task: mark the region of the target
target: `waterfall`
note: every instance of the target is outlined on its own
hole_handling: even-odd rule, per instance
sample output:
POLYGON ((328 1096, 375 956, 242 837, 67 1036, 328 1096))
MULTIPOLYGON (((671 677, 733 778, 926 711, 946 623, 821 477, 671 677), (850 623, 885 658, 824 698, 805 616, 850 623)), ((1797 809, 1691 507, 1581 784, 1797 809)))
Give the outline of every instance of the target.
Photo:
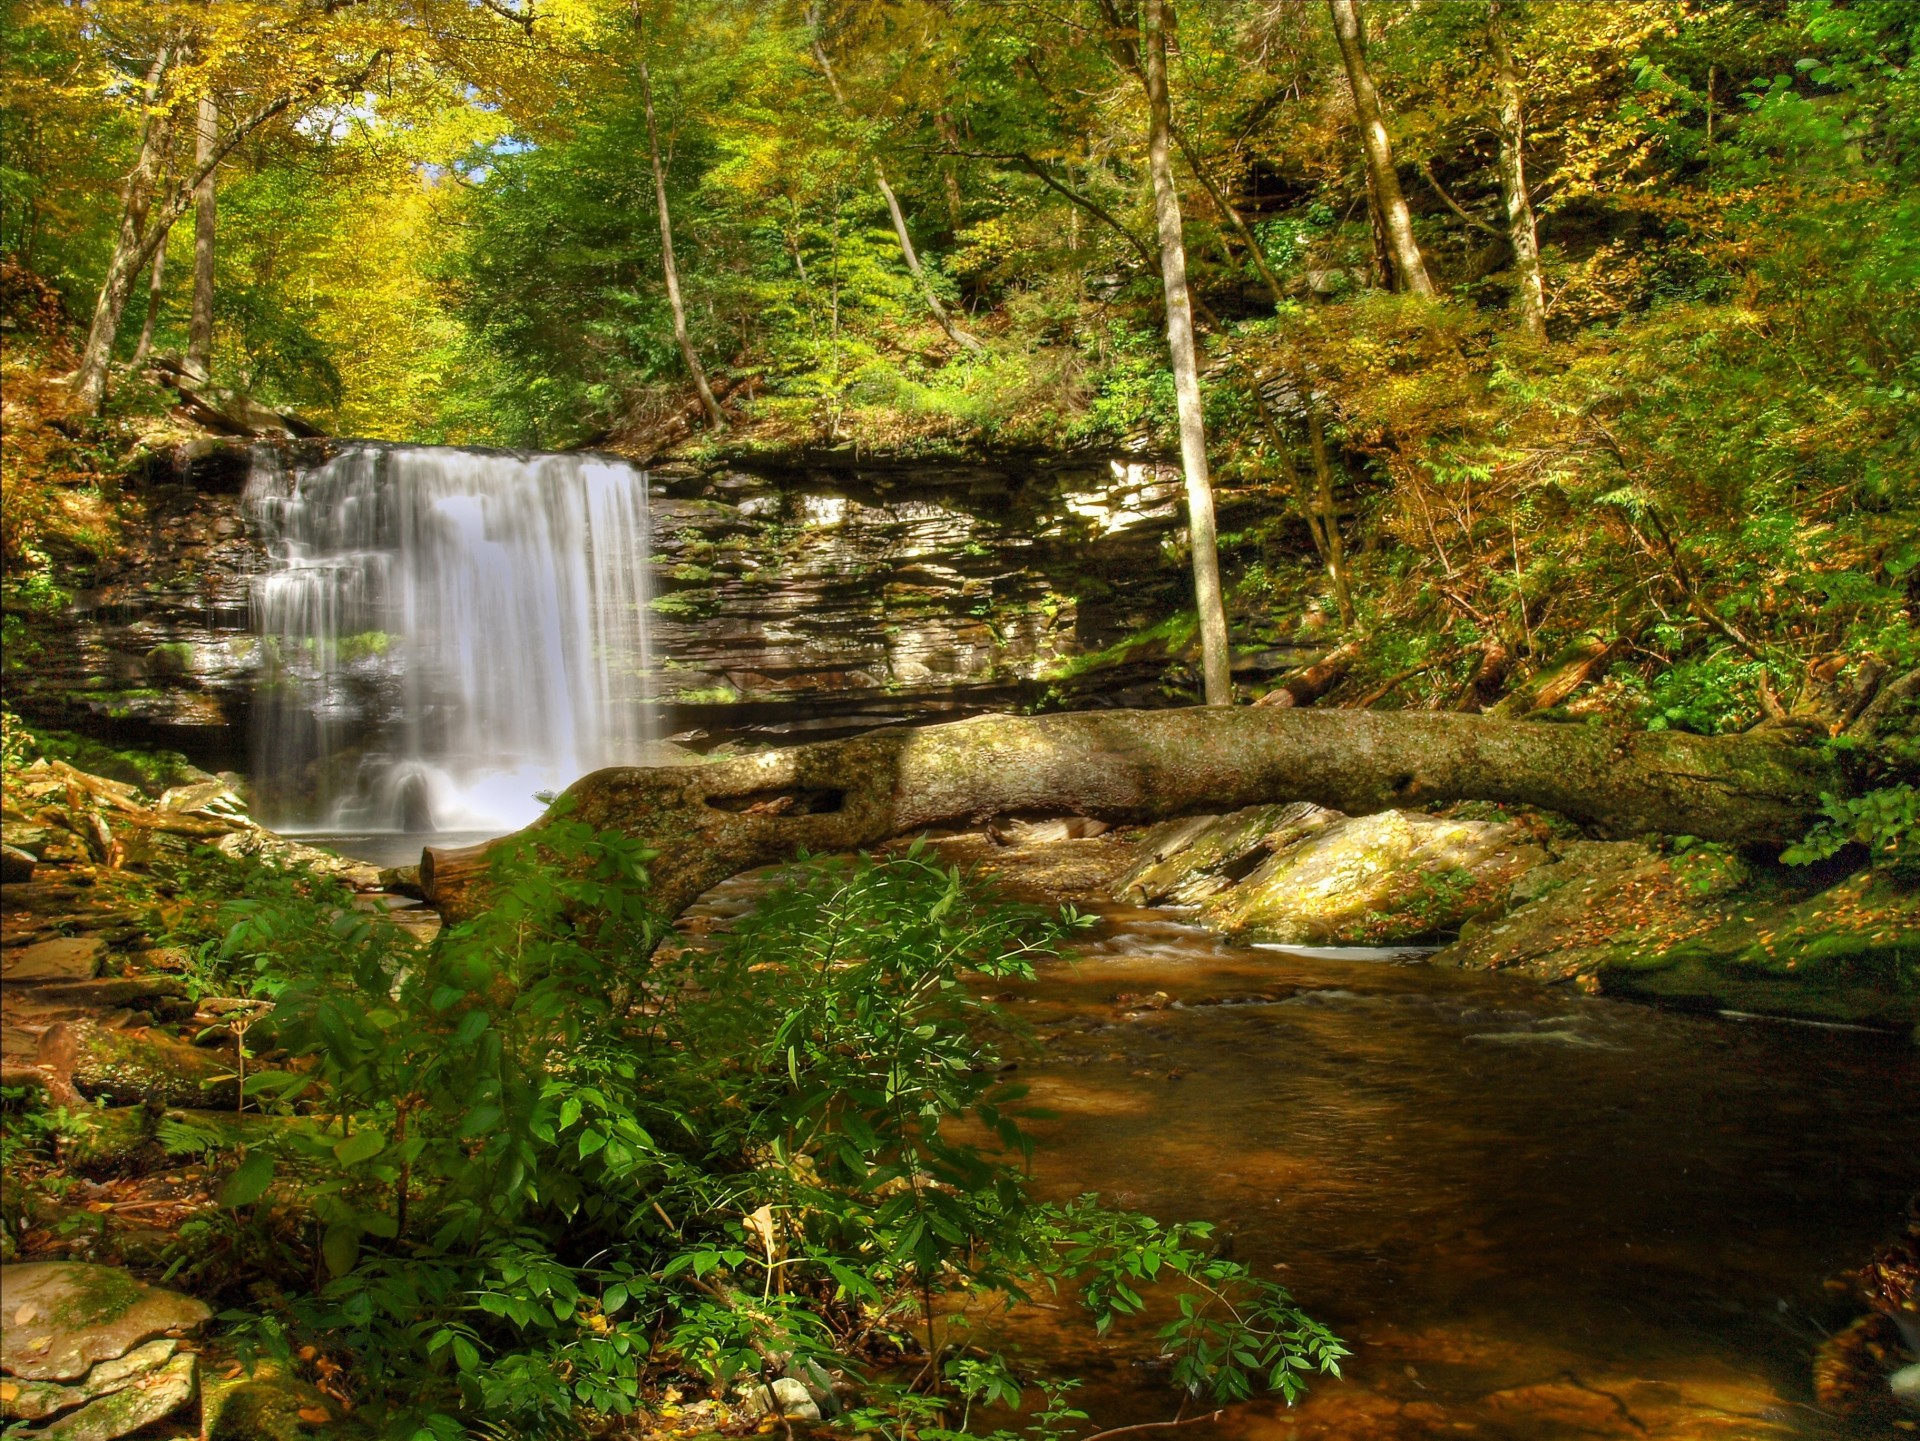
POLYGON ((272 564, 256 583, 252 606, 265 669, 256 704, 255 770, 265 820, 286 829, 434 831, 512 829, 535 818, 549 794, 595 768, 639 760, 648 739, 648 506, 645 474, 614 458, 571 455, 523 455, 444 448, 354 444, 314 469, 287 468, 271 448, 257 450, 247 489, 247 512, 267 538, 272 564))

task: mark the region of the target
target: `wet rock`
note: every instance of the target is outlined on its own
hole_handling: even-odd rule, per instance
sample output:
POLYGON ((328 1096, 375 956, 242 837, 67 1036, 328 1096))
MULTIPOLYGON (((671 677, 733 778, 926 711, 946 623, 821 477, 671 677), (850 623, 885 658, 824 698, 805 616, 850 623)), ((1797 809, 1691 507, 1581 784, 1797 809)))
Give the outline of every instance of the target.
POLYGON ((791 1377, 780 1377, 768 1385, 758 1385, 747 1390, 742 1399, 743 1409, 751 1419, 778 1413, 791 1420, 821 1420, 821 1409, 806 1384, 791 1377))
POLYGON ((1307 803, 1255 807, 1206 821, 1180 821, 1149 831, 1139 844, 1146 857, 1121 883, 1120 895, 1137 903, 1170 902, 1200 905, 1204 924, 1240 938, 1291 944, 1375 944, 1447 934, 1502 898, 1512 881, 1547 858, 1517 826, 1495 822, 1443 819, 1404 811, 1352 818, 1307 803))
POLYGON ((119 1268, 75 1262, 36 1262, 0 1267, 0 1370, 19 1381, 76 1382, 88 1376, 101 1362, 114 1362, 157 1338, 192 1334, 210 1318, 210 1309, 198 1300, 142 1283, 119 1268))
POLYGON ((106 942, 96 936, 48 940, 0 953, 0 980, 16 984, 90 980, 97 975, 101 961, 107 950, 106 942))
POLYGON ((1504 914, 1464 930, 1459 940, 1433 959, 1440 964, 1513 971, 1550 982, 1574 982, 1585 989, 1706 1009, 1722 1009, 1905 1029, 1920 1023, 1920 894, 1862 872, 1819 890, 1806 873, 1778 867, 1757 870, 1728 853, 1707 848, 1672 854, 1641 842, 1576 842, 1560 845, 1557 859, 1525 875, 1509 889, 1504 914))

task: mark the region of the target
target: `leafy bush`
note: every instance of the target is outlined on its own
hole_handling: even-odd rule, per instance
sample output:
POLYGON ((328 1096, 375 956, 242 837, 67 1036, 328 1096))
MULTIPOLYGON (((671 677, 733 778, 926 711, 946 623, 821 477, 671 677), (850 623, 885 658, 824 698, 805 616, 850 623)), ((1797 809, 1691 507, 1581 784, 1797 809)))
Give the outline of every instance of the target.
MULTIPOLYGON (((1076 921, 984 900, 924 855, 797 868, 718 949, 661 950, 638 843, 561 817, 500 859, 498 905, 424 949, 315 888, 233 903, 224 962, 276 1001, 272 1035, 288 1062, 250 1077, 247 1092, 266 1106, 311 1117, 243 1157, 221 1198, 245 1221, 297 1235, 286 1219, 310 1211, 312 1265, 325 1280, 255 1308, 248 1327, 260 1343, 284 1350, 311 1341, 347 1363, 363 1391, 360 1414, 395 1436, 455 1435, 480 1421, 516 1435, 574 1434, 588 1417, 632 1412, 655 1379, 694 1377, 711 1389, 924 1353, 919 1389, 874 1380, 869 1401, 899 1418, 1019 1393, 1003 1362, 949 1351, 933 1315, 957 1291, 1025 1296, 1036 1284, 1076 1291, 1101 1328, 1143 1307, 1142 1288, 1159 1279, 1181 1283, 1180 1316, 1161 1333, 1182 1386, 1231 1400, 1265 1387, 1292 1397, 1312 1370, 1334 1370, 1344 1348, 1275 1286, 1204 1250, 1205 1225, 1168 1226, 1082 1202, 1041 1206, 1028 1189, 1020 1091, 998 1074, 1017 1035, 999 1009, 974 995, 975 979, 1027 976, 1076 921)), ((1036 1425, 1057 1425, 1065 1411, 1056 1394, 1036 1425)))
POLYGON ((1844 798, 1822 793, 1822 817, 1801 841, 1782 853, 1782 859, 1792 865, 1810 865, 1828 859, 1852 843, 1866 847, 1873 867, 1903 881, 1920 881, 1920 791, 1906 783, 1844 798))

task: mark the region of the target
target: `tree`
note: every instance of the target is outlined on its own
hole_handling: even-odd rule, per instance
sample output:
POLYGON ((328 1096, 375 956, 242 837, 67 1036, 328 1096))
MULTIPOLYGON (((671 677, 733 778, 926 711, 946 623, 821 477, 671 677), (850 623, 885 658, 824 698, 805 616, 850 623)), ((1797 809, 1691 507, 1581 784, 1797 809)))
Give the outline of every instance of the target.
POLYGON ((1538 341, 1546 341, 1545 305, 1534 211, 1526 180, 1524 160, 1524 112, 1521 85, 1507 30, 1510 8, 1506 0, 1490 0, 1486 30, 1495 65, 1500 177, 1509 238, 1514 253, 1522 324, 1529 335, 1538 341))
POLYGON ((1384 122, 1383 108, 1364 54, 1364 34, 1357 0, 1327 0, 1351 91, 1372 195, 1377 204, 1392 261, 1396 288, 1431 297, 1435 292, 1412 229, 1409 211, 1397 176, 1391 144, 1384 122))
POLYGON ((1148 148, 1166 311, 1166 330, 1175 383, 1181 449, 1187 495, 1191 557, 1202 652, 1204 694, 1208 705, 1231 705, 1232 695, 1227 628, 1220 575, 1214 508, 1201 397, 1181 211, 1172 166, 1171 108, 1167 77, 1167 30, 1172 17, 1164 0, 1143 0, 1141 34, 1149 118, 1148 148))
MULTIPOLYGON (((1844 763, 1819 747, 1785 744, 1772 737, 1624 731, 1429 712, 1331 711, 1274 707, 1190 707, 1172 710, 1067 712, 1034 717, 988 716, 928 727, 892 728, 692 767, 608 768, 576 782, 552 824, 579 822, 625 831, 657 848, 651 896, 663 915, 676 915, 706 890, 735 874, 807 851, 827 855, 873 845, 894 836, 977 817, 1034 812, 1141 822, 1303 798, 1353 814, 1468 798, 1553 809, 1620 834, 1668 833, 1744 842, 1797 840, 1822 812, 1822 793, 1847 790, 1844 763)), ((469 916, 486 903, 489 860, 507 841, 460 849, 428 848, 420 875, 429 899, 451 917, 469 916)))
MULTIPOLYGON (((880 158, 876 155, 871 159, 875 181, 886 203, 891 223, 906 266, 918 286, 929 311, 948 338, 963 349, 973 351, 981 349, 980 341, 957 325, 934 289, 914 246, 904 212, 880 158)), ((819 8, 817 4, 809 7, 808 22, 812 32, 812 52, 838 104, 846 109, 846 98, 840 86, 820 32, 819 8)), ((956 176, 950 202, 958 210, 958 193, 956 176)))
POLYGON ((660 235, 662 272, 671 310, 674 339, 697 390, 704 410, 714 430, 726 430, 726 418, 708 381, 704 367, 690 339, 673 245, 670 209, 654 107, 650 72, 643 52, 636 59, 637 71, 641 84, 660 235))
POLYGON ((198 102, 196 120, 195 169, 202 177, 193 197, 195 225, 193 284, 189 342, 186 357, 186 371, 204 382, 210 378, 214 316, 214 274, 216 231, 216 181, 213 157, 218 141, 218 106, 213 96, 203 95, 198 102))

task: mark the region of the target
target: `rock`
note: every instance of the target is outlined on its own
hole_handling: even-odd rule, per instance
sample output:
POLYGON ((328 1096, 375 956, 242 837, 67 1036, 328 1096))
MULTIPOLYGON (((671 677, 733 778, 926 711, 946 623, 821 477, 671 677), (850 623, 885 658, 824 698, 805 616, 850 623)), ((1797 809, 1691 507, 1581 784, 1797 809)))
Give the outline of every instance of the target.
POLYGON ((197 1386, 197 1358, 189 1353, 175 1356, 158 1369, 145 1374, 38 1429, 33 1435, 65 1441, 111 1441, 138 1431, 169 1416, 192 1400, 197 1386))
POLYGON ((1139 843, 1144 859, 1117 882, 1116 894, 1137 904, 1195 904, 1223 890, 1258 866, 1277 846, 1330 820, 1336 814, 1308 804, 1255 806, 1223 816, 1186 818, 1149 829, 1139 843))
POLYGON ((161 1032, 139 1029, 120 1031, 86 1020, 54 1024, 40 1039, 38 1064, 52 1076, 65 1075, 82 1095, 96 1098, 106 1096, 125 1101, 148 1099, 183 1107, 233 1105, 237 1099, 237 1085, 232 1058, 200 1049, 161 1032))
POLYGON ((808 1388, 802 1381, 789 1377, 780 1377, 769 1385, 756 1385, 747 1390, 743 1398, 743 1408, 751 1419, 777 1413, 790 1419, 816 1421, 821 1419, 821 1409, 808 1388))
POLYGON ((0 882, 10 885, 32 881, 37 862, 36 855, 8 843, 0 846, 0 882))
POLYGON ((210 1441, 298 1441, 312 1434, 312 1428, 328 1426, 339 1419, 339 1406, 318 1389, 288 1374, 282 1366, 264 1359, 250 1371, 230 1380, 208 1377, 204 1389, 202 1434, 210 1441))
POLYGON ((1723 1009, 1906 1029, 1920 1023, 1920 893, 1861 872, 1819 890, 1805 872, 1785 867, 1755 868, 1724 851, 1705 848, 1670 854, 1642 842, 1577 842, 1561 845, 1558 859, 1522 877, 1509 891, 1504 915, 1468 930, 1434 960, 1464 967, 1513 970, 1543 981, 1572 981, 1587 989, 1704 1009, 1723 1009))
POLYGON ((107 950, 106 942, 98 937, 79 937, 45 941, 0 954, 0 980, 10 983, 27 983, 89 980, 97 975, 101 959, 107 950))
POLYGON ((247 827, 253 824, 248 816, 245 802, 222 779, 210 778, 196 783, 170 788, 160 798, 154 808, 163 813, 190 816, 247 827))
POLYGON ((1503 897, 1512 880, 1547 859, 1517 827, 1502 823, 1442 819, 1404 811, 1352 818, 1311 804, 1256 806, 1221 817, 1172 822, 1148 832, 1139 843, 1146 856, 1120 883, 1119 894, 1136 903, 1201 904, 1203 922, 1238 937, 1294 944, 1342 944, 1408 941, 1449 932, 1503 897))
POLYGON ((1920 1413, 1920 1362, 1908 1365, 1893 1373, 1888 1382, 1889 1388, 1896 1400, 1908 1410, 1920 1413))
POLYGON ((287 869, 300 869, 342 882, 358 890, 379 889, 380 871, 378 867, 344 858, 332 852, 300 844, 264 830, 253 829, 233 832, 213 843, 213 848, 230 857, 253 857, 287 869))
POLYGON ((160 1339, 141 1344, 119 1358, 98 1362, 75 1384, 46 1381, 13 1382, 14 1392, 0 1400, 6 1416, 34 1420, 72 1409, 133 1383, 165 1366, 179 1348, 175 1339, 160 1339))
POLYGON ((212 1315, 208 1307, 195 1299, 144 1284, 119 1268, 75 1262, 35 1262, 0 1267, 0 1371, 23 1381, 73 1382, 87 1376, 100 1362, 117 1361, 148 1341, 195 1332, 212 1315))

